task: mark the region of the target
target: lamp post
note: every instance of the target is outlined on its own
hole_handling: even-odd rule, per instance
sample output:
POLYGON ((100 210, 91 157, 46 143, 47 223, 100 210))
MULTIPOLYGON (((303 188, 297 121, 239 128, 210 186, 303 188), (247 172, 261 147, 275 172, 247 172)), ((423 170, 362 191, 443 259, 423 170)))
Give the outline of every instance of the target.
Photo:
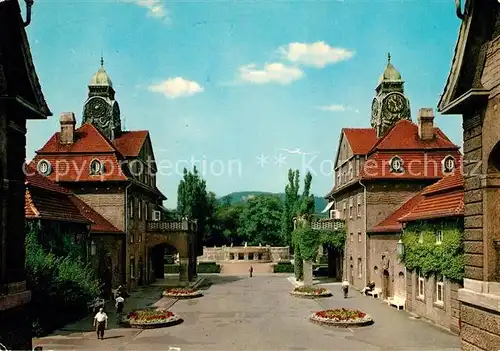
POLYGON ((397 252, 399 257, 403 256, 404 254, 404 244, 402 240, 400 238, 397 244, 397 252))

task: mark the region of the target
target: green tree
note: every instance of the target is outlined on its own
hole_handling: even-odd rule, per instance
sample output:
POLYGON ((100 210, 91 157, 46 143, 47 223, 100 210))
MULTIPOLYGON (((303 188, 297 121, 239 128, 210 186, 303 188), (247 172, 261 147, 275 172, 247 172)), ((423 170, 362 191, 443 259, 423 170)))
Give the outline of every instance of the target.
POLYGON ((196 167, 194 167, 192 172, 184 168, 183 178, 178 187, 178 193, 177 214, 181 217, 187 217, 191 220, 197 220, 198 225, 197 242, 196 247, 198 254, 202 253, 203 244, 209 244, 211 231, 209 226, 213 224, 212 217, 214 213, 215 195, 208 192, 206 186, 206 181, 201 178, 196 167))
POLYGON ((300 198, 297 210, 297 215, 305 215, 312 216, 315 212, 315 200, 314 196, 310 192, 312 181, 312 176, 309 171, 304 179, 304 189, 302 194, 300 198))
POLYGON ((217 205, 215 216, 215 226, 216 235, 219 241, 216 245, 221 245, 225 244, 229 245, 232 243, 235 245, 241 245, 245 239, 239 236, 238 231, 240 224, 240 220, 241 214, 246 206, 246 203, 241 203, 233 204, 223 199, 221 203, 217 205))
POLYGON ((281 226, 280 233, 282 244, 289 246, 292 246, 293 218, 295 217, 297 210, 297 206, 299 198, 298 192, 299 190, 299 170, 294 171, 291 169, 289 169, 288 174, 288 183, 285 188, 285 196, 281 218, 281 226))
POLYGON ((240 225, 238 229, 239 238, 244 238, 251 245, 258 245, 259 243, 263 245, 279 245, 281 241, 280 234, 280 222, 282 211, 282 204, 281 200, 278 196, 268 195, 263 195, 250 199, 243 210, 240 217, 240 225))

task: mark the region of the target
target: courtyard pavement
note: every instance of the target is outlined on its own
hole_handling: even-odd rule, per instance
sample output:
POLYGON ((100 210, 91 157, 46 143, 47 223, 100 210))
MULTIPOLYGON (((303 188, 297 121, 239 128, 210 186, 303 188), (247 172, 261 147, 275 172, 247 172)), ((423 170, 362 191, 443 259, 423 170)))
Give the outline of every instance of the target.
POLYGON ((460 350, 460 338, 421 320, 415 320, 410 314, 389 307, 381 301, 352 292, 350 298, 344 300, 338 283, 325 284, 333 293, 334 297, 318 300, 299 299, 288 295, 293 286, 287 279, 288 275, 258 275, 253 277, 220 275, 206 276, 201 288, 205 290, 202 298, 188 300, 179 300, 170 309, 180 315, 185 321, 181 324, 167 328, 144 330, 118 328, 107 330, 104 340, 96 340, 94 332, 57 334, 34 341, 34 345, 43 346, 44 350, 152 350, 188 351, 209 350, 227 351, 232 350, 287 350, 291 351, 340 350, 460 350), (348 329, 336 329, 326 328, 310 323, 307 318, 314 311, 336 307, 348 307, 360 309, 370 314, 376 322, 372 326, 348 329))

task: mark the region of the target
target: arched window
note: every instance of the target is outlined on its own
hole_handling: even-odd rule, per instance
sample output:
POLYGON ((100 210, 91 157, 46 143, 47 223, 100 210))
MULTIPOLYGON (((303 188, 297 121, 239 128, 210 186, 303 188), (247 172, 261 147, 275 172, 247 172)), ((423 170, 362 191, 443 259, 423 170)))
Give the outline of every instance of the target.
POLYGON ((445 157, 442 162, 442 169, 443 173, 450 173, 454 171, 456 167, 456 162, 453 156, 449 155, 445 157))
POLYGON ((50 162, 46 160, 40 160, 37 165, 37 169, 38 173, 42 175, 47 176, 51 173, 52 170, 50 162))
POLYGON ((93 175, 98 175, 103 173, 104 167, 100 160, 95 159, 91 161, 90 166, 90 174, 93 175))
POLYGON ((393 156, 395 157, 391 158, 389 162, 390 172, 395 173, 402 173, 404 172, 403 161, 399 156, 393 156))

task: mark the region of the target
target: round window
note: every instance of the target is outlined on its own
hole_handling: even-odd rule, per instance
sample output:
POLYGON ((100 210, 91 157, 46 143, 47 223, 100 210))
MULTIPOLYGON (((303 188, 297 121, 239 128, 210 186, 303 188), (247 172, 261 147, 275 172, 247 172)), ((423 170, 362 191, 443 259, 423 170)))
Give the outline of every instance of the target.
POLYGON ((444 161, 444 171, 446 172, 450 172, 454 170, 455 166, 455 160, 451 157, 447 157, 444 161))
POLYGON ((102 172, 102 165, 100 161, 98 160, 94 160, 91 162, 90 169, 92 174, 98 174, 102 172))
POLYGON ((395 172, 402 172, 403 168, 402 160, 399 157, 395 157, 391 159, 390 164, 391 170, 395 172))
POLYGON ((46 176, 50 174, 51 172, 51 166, 49 162, 45 160, 42 160, 38 162, 37 169, 38 173, 39 173, 46 176))

